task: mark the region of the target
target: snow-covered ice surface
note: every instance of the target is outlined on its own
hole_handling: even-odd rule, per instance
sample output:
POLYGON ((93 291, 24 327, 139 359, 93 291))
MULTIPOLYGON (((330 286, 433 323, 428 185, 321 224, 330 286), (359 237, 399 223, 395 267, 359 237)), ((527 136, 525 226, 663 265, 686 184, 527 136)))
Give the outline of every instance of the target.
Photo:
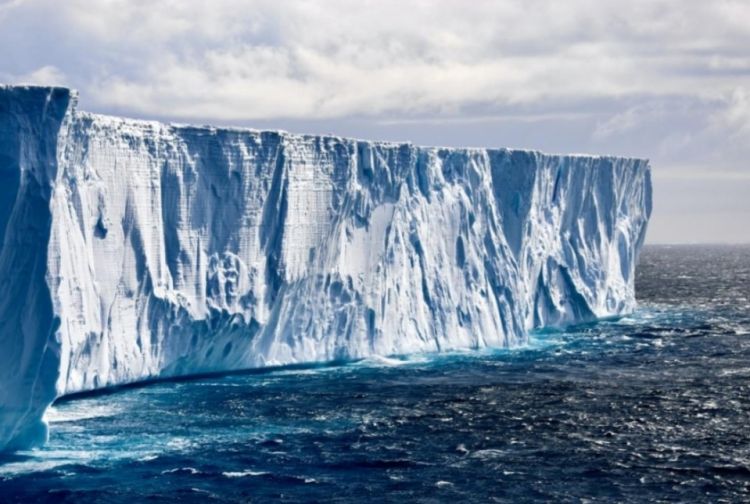
POLYGON ((634 309, 634 270, 651 210, 650 170, 646 160, 588 156, 564 156, 505 149, 451 149, 242 129, 181 126, 95 115, 75 110, 75 95, 64 88, 0 87, 0 450, 35 445, 46 439, 45 409, 61 395, 152 378, 296 363, 523 344, 530 329, 583 322, 624 314, 634 309))

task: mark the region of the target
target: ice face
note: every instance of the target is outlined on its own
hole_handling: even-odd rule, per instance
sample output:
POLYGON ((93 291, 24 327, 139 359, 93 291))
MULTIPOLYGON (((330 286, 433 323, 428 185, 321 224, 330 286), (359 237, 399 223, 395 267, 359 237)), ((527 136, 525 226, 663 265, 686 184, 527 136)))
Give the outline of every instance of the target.
POLYGON ((44 410, 59 395, 159 377, 304 362, 343 360, 369 356, 524 344, 529 329, 570 324, 623 314, 634 309, 634 269, 651 210, 650 172, 647 161, 605 157, 548 155, 533 151, 437 148, 240 129, 197 128, 93 115, 75 110, 75 98, 67 89, 0 87, 0 283, 0 449, 30 446, 45 440, 44 410))

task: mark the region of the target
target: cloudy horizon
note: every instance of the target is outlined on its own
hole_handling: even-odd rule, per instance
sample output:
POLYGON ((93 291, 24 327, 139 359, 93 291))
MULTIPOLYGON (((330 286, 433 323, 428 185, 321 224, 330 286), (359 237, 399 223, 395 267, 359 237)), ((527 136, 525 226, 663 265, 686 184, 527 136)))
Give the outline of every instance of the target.
POLYGON ((70 1, 63 5, 46 0, 0 0, 0 42, 5 52, 0 64, 0 82, 68 86, 79 90, 82 110, 170 121, 239 125, 432 145, 530 148, 551 152, 581 152, 650 158, 655 182, 655 211, 649 230, 648 243, 750 242, 750 55, 750 3, 742 1, 651 0, 555 2, 551 0, 462 2, 433 0, 402 2, 387 0, 352 3, 341 0, 235 1, 70 1))

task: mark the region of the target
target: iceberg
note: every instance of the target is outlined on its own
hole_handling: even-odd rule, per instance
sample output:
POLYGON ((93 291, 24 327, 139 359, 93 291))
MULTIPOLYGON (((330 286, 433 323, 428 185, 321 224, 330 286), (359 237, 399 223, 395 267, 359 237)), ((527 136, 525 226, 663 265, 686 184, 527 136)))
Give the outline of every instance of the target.
POLYGON ((294 363, 338 361, 368 357, 525 344, 531 330, 619 316, 635 309, 634 271, 652 207, 650 169, 647 160, 581 155, 551 155, 526 150, 442 148, 235 128, 196 127, 97 115, 77 110, 75 92, 62 88, 0 86, 0 450, 27 448, 45 442, 47 431, 43 413, 58 396, 152 379, 294 363))

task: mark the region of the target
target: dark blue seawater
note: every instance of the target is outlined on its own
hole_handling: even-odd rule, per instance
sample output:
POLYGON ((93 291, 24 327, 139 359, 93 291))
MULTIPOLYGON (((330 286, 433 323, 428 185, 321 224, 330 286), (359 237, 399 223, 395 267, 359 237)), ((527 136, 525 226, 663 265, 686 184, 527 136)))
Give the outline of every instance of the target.
POLYGON ((365 361, 342 366, 284 370, 151 385, 58 403, 50 413, 51 439, 46 448, 0 458, 0 502, 168 502, 328 501, 347 502, 390 501, 419 502, 629 501, 733 502, 750 500, 750 247, 646 247, 636 282, 641 305, 637 313, 618 321, 535 335, 528 349, 365 361))

